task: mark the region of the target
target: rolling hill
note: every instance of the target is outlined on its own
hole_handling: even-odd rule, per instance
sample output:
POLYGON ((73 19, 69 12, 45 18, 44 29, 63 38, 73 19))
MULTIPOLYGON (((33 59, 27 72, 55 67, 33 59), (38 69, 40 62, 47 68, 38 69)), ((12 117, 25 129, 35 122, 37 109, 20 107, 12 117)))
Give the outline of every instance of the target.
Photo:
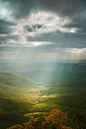
POLYGON ((0 83, 12 86, 19 87, 25 87, 23 88, 27 87, 28 88, 33 87, 37 85, 38 85, 38 83, 28 78, 24 77, 20 75, 9 73, 0 73, 0 83))
POLYGON ((26 119, 28 118, 23 117, 24 114, 30 112, 31 109, 33 105, 29 99, 28 101, 28 91, 30 91, 30 89, 34 89, 32 88, 38 85, 38 83, 28 78, 24 77, 20 75, 9 73, 0 73, 0 129, 5 129, 11 125, 15 124, 17 122, 21 123, 21 121, 27 121, 26 119))
MULTIPOLYGON (((85 65, 78 64, 79 65, 75 68, 80 69, 78 70, 73 70, 74 68, 68 69, 51 71, 45 70, 38 70, 23 72, 18 73, 19 75, 11 73, 0 73, 0 124, 1 122, 0 128, 2 129, 6 129, 6 128, 18 123, 20 123, 20 124, 26 121, 28 121, 30 112, 31 113, 38 112, 48 113, 53 109, 59 109, 63 111, 64 112, 68 111, 75 112, 78 108, 81 111, 86 113, 86 78, 85 80, 86 76, 85 72, 83 72, 83 68, 81 73, 78 71, 80 70, 81 71, 80 67, 84 67, 85 65), (36 82, 32 80, 36 80, 38 82, 36 82), (28 119, 27 117, 28 115, 28 119)), ((74 67, 77 65, 73 63, 74 67)))

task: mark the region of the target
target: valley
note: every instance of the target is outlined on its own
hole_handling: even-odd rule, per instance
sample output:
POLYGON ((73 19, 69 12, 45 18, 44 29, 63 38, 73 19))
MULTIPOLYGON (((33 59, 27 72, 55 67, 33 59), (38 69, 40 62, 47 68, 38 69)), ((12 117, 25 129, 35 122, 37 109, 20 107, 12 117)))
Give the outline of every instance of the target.
MULTIPOLYGON (((15 124, 21 124, 28 121, 30 118, 30 114, 35 117, 39 116, 42 111, 42 114, 48 115, 51 110, 54 109, 59 109, 63 112, 67 112, 69 111, 73 113, 75 113, 78 109, 86 114, 86 76, 85 71, 80 72, 81 70, 81 66, 83 70, 83 65, 84 64, 75 64, 77 65, 71 64, 67 64, 68 68, 67 70, 64 66, 64 69, 57 70, 57 69, 53 71, 48 69, 49 70, 43 70, 45 71, 39 70, 27 71, 26 75, 25 72, 18 73, 18 70, 15 74, 11 72, 9 73, 1 72, 0 75, 0 124, 0 128, 6 129, 6 128, 11 126, 15 124), (70 69, 70 65, 72 65, 72 70, 70 69), (75 68, 79 68, 80 69, 75 70, 75 68)), ((85 68, 86 66, 86 65, 84 65, 85 68)))

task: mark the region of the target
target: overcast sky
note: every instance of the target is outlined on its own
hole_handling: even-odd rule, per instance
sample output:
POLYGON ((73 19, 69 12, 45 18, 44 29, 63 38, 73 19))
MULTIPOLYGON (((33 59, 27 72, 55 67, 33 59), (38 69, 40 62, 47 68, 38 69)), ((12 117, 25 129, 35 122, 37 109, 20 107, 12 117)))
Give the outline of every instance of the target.
POLYGON ((86 59, 86 0, 0 0, 0 59, 18 59, 39 58, 47 58, 58 59, 56 58, 63 59, 86 59))

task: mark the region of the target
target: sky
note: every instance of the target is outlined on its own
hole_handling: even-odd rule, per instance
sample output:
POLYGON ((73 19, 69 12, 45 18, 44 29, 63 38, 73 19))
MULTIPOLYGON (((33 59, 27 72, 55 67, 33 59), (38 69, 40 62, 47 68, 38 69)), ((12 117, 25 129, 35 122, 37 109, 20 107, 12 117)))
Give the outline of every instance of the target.
POLYGON ((0 59, 30 59, 34 58, 39 59, 86 59, 86 0, 0 0, 0 59))

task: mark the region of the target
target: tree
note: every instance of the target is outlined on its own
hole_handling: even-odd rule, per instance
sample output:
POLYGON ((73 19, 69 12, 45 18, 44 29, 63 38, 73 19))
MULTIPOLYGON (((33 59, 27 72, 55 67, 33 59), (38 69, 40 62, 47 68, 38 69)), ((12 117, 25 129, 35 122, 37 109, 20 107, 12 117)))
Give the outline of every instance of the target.
POLYGON ((67 114, 60 111, 62 110, 57 109, 53 109, 50 113, 50 115, 48 116, 43 116, 41 113, 40 117, 39 117, 35 119, 31 117, 29 121, 25 123, 23 123, 24 127, 20 125, 15 125, 9 128, 10 129, 73 129, 69 127, 66 127, 66 125, 64 125, 64 120, 69 118, 67 118, 67 116, 67 114))

